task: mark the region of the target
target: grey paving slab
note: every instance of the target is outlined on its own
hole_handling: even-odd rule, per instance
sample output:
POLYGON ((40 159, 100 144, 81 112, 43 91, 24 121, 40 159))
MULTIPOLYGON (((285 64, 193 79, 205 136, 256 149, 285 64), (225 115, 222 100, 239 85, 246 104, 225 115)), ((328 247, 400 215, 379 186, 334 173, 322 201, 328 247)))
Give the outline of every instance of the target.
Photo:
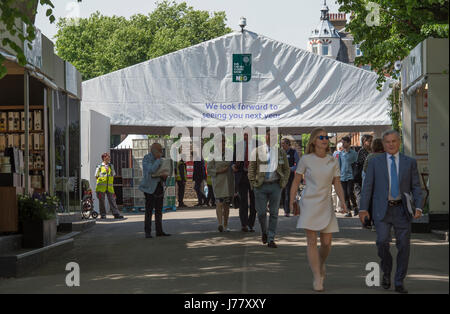
MULTIPOLYGON (((237 209, 231 209, 230 226, 232 231, 228 233, 218 233, 214 209, 188 209, 164 214, 164 230, 173 236, 144 239, 143 215, 133 214, 127 215, 125 220, 108 219, 104 221, 99 220, 95 227, 75 238, 74 248, 53 259, 24 278, 0 279, 0 293, 183 293, 220 294, 224 293, 241 294, 307 294, 312 293, 312 276, 306 256, 306 241, 304 232, 296 228, 297 218, 280 216, 278 222, 277 249, 271 249, 260 242, 259 225, 254 233, 241 233, 237 209), (65 281, 68 272, 65 268, 68 262, 77 262, 80 266, 81 276, 80 287, 67 287, 65 281)), ((375 244, 375 233, 361 228, 357 218, 345 218, 339 215, 340 232, 333 238, 333 246, 327 264, 327 278, 325 282, 325 293, 335 294, 339 293, 392 294, 394 290, 386 291, 378 287, 366 287, 365 278, 368 273, 365 269, 367 262, 378 262, 375 244)), ((409 272, 405 284, 411 293, 449 293, 449 253, 448 242, 438 239, 432 234, 413 234, 409 272)), ((392 249, 395 258, 396 251, 394 243, 392 249)))

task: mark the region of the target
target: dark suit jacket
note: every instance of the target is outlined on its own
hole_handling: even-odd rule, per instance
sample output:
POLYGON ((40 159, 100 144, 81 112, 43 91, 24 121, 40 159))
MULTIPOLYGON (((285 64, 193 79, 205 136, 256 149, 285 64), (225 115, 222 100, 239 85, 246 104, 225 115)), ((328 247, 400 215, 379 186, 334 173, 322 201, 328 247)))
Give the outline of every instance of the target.
MULTIPOLYGON (((375 157, 369 161, 367 170, 362 189, 360 205, 360 210, 367 210, 372 199, 373 213, 373 218, 375 222, 383 220, 385 216, 388 207, 389 189, 389 176, 386 152, 375 157)), ((412 217, 407 210, 406 199, 404 193, 412 193, 415 203, 415 208, 422 208, 422 193, 416 160, 400 153, 399 158, 399 187, 401 196, 403 203, 403 208, 411 221, 412 217)))
POLYGON ((206 180, 206 175, 205 164, 203 160, 201 161, 194 161, 193 170, 193 181, 199 181, 206 180))

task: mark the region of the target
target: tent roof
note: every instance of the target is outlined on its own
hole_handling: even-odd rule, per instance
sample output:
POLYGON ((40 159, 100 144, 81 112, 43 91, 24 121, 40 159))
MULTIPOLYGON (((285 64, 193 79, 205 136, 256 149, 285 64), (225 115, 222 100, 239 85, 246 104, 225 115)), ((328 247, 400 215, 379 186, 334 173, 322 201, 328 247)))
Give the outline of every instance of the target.
POLYGON ((115 149, 128 149, 133 148, 133 140, 138 139, 148 139, 148 137, 147 135, 143 135, 129 134, 117 147, 116 145, 115 149))
POLYGON ((329 132, 366 131, 390 128, 391 121, 388 115, 390 86, 393 80, 388 79, 380 91, 376 89, 377 74, 279 42, 249 31, 236 32, 84 82, 83 91, 82 110, 95 110, 111 118, 111 134, 169 134, 172 127, 193 127, 195 121, 200 122, 202 127, 214 127, 271 126, 281 128, 282 133, 305 133, 316 127, 326 127, 329 132), (251 79, 247 82, 233 82, 233 54, 251 54, 251 79))

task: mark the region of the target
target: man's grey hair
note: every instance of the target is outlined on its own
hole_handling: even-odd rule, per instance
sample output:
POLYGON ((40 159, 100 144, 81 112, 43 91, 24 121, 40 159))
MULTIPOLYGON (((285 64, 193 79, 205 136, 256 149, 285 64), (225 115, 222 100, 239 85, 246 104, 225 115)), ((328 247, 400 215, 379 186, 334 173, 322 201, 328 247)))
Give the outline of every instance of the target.
POLYGON ((399 141, 401 139, 400 135, 398 131, 391 129, 393 130, 388 130, 383 133, 382 136, 383 142, 385 138, 385 137, 389 135, 394 134, 398 137, 399 141))

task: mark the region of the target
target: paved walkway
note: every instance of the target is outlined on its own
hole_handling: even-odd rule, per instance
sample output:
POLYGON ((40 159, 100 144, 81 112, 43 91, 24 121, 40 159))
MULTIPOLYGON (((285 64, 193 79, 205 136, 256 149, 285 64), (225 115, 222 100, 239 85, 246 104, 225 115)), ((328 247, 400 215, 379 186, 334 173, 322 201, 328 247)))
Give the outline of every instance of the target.
MULTIPOLYGON (((97 222, 95 227, 77 237, 73 249, 47 263, 24 278, 0 279, 0 293, 176 293, 287 294, 312 293, 312 276, 307 261, 305 235, 303 231, 296 229, 297 217, 284 217, 281 209, 278 224, 277 249, 271 249, 260 242, 259 225, 256 233, 241 233, 237 209, 231 209, 230 233, 218 233, 214 209, 188 209, 164 214, 164 228, 172 237, 145 239, 143 229, 143 215, 125 215, 126 220, 116 221, 112 219, 97 222), (65 283, 67 272, 65 268, 68 262, 78 262, 81 272, 81 286, 69 288, 65 283)), ((343 293, 392 294, 394 290, 386 291, 379 287, 366 287, 365 278, 368 273, 365 269, 367 262, 378 262, 375 244, 375 233, 361 228, 357 218, 344 218, 338 214, 341 232, 335 235, 333 246, 327 265, 326 293, 343 293)), ((411 293, 449 293, 449 242, 438 240, 433 234, 413 234, 409 272, 405 284, 411 293)), ((393 245, 394 258, 397 251, 393 245)))

